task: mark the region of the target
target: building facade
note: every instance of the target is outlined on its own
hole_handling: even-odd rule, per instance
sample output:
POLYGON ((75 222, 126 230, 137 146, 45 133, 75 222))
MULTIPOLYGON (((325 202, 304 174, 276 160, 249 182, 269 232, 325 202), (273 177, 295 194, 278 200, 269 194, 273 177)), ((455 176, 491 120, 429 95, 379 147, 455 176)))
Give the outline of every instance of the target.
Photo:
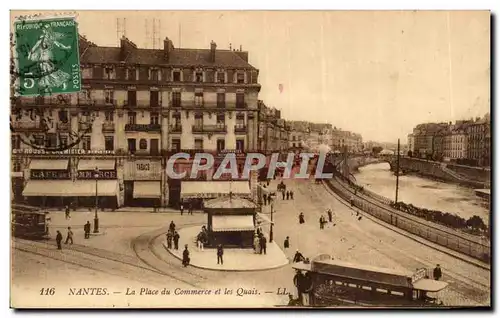
MULTIPOLYGON (((248 52, 232 50, 219 50, 213 41, 207 49, 184 49, 174 48, 172 41, 166 38, 163 49, 141 49, 124 36, 119 47, 100 47, 81 36, 79 41, 82 81, 82 92, 75 94, 30 98, 15 98, 12 102, 12 124, 13 172, 26 172, 31 175, 30 163, 34 156, 30 152, 33 147, 48 149, 64 149, 71 145, 71 154, 61 154, 67 157, 69 164, 66 168, 71 176, 81 160, 106 160, 115 162, 117 198, 117 206, 137 203, 135 199, 152 199, 152 204, 164 206, 175 204, 179 201, 181 180, 170 180, 165 172, 165 165, 170 155, 182 150, 191 153, 202 150, 217 153, 226 151, 245 152, 258 149, 258 96, 260 89, 258 82, 258 70, 248 63, 248 52)), ((47 151, 36 154, 37 159, 54 160, 53 152, 47 151)), ((177 164, 179 169, 189 169, 192 161, 177 164)), ((26 174, 23 174, 23 188, 27 186, 26 174)))
POLYGON ((289 146, 289 135, 290 129, 285 120, 281 118, 281 112, 277 109, 266 106, 263 101, 259 101, 259 127, 258 150, 264 153, 278 152, 282 152, 287 150, 289 146))

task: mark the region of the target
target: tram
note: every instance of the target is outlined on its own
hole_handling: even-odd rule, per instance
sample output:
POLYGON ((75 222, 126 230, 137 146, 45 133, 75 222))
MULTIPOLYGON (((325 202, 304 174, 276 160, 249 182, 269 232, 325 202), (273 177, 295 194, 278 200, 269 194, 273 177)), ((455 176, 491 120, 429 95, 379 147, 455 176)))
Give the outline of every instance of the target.
POLYGON ((28 209, 13 209, 11 214, 12 216, 11 225, 12 223, 12 235, 16 237, 28 238, 35 239, 49 239, 49 227, 48 222, 50 221, 50 217, 48 217, 48 212, 39 211, 28 209))
POLYGON ((398 271, 382 268, 348 263, 335 260, 329 255, 323 253, 308 263, 301 262, 293 264, 293 268, 297 271, 297 275, 302 275, 308 279, 298 281, 305 282, 310 286, 300 286, 301 290, 309 290, 309 305, 324 307, 330 306, 361 307, 432 307, 441 306, 442 302, 438 300, 437 293, 447 287, 447 282, 433 280, 428 277, 429 270, 424 268, 417 270, 413 273, 408 271, 398 271), (432 293, 435 297, 431 297, 428 293, 432 293))

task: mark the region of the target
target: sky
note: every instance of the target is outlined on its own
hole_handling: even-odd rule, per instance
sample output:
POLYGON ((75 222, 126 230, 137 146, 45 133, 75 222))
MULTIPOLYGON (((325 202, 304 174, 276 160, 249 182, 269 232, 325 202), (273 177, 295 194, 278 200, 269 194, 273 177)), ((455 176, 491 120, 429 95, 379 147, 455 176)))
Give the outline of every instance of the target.
MULTIPOLYGON (((404 143, 416 124, 427 122, 450 121, 481 116, 490 111, 490 13, 486 11, 232 11, 78 11, 79 32, 98 45, 117 46, 117 19, 125 19, 126 36, 140 47, 153 47, 153 19, 157 20, 157 37, 162 47, 166 35, 173 41, 175 47, 192 48, 209 48, 211 39, 216 42, 218 48, 240 47, 249 52, 249 63, 259 69, 259 82, 263 86, 259 96, 267 105, 281 110, 282 118, 325 123, 361 134, 363 139, 384 142, 396 142, 399 137, 404 143), (280 94, 279 84, 283 84, 283 90, 280 94)), ((30 13, 11 11, 11 23, 15 15, 30 13)))

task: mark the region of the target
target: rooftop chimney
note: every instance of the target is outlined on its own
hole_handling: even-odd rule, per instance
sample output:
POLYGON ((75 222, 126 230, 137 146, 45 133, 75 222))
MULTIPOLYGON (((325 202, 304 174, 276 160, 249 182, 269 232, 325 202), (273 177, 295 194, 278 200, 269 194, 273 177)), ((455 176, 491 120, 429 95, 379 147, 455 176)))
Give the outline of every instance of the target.
POLYGON ((164 40, 164 55, 167 62, 170 60, 171 54, 174 48, 173 43, 167 36, 164 40))
POLYGON ((127 56, 132 50, 137 49, 137 47, 134 43, 124 36, 122 36, 122 37, 120 40, 120 49, 121 47, 120 54, 120 60, 124 62, 127 56))
POLYGON ((241 44, 239 50, 241 53, 242 49, 242 45, 241 44))
POLYGON ((210 61, 213 63, 215 63, 216 47, 217 47, 216 43, 212 40, 210 44, 210 61))

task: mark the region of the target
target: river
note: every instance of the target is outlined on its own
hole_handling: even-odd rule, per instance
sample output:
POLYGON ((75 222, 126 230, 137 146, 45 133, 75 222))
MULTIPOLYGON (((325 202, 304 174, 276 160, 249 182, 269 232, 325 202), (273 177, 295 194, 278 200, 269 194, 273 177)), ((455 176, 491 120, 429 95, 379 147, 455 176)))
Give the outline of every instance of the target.
MULTIPOLYGON (((456 214, 466 219, 474 215, 480 216, 486 224, 489 224, 489 208, 487 203, 482 199, 475 195, 474 189, 468 188, 453 184, 436 181, 412 175, 405 175, 399 177, 399 188, 398 201, 413 204, 414 206, 456 214)), ((359 168, 359 172, 354 175, 358 184, 374 192, 390 199, 394 200, 395 194, 396 176, 390 171, 390 167, 388 163, 378 163, 369 165, 359 168)))

